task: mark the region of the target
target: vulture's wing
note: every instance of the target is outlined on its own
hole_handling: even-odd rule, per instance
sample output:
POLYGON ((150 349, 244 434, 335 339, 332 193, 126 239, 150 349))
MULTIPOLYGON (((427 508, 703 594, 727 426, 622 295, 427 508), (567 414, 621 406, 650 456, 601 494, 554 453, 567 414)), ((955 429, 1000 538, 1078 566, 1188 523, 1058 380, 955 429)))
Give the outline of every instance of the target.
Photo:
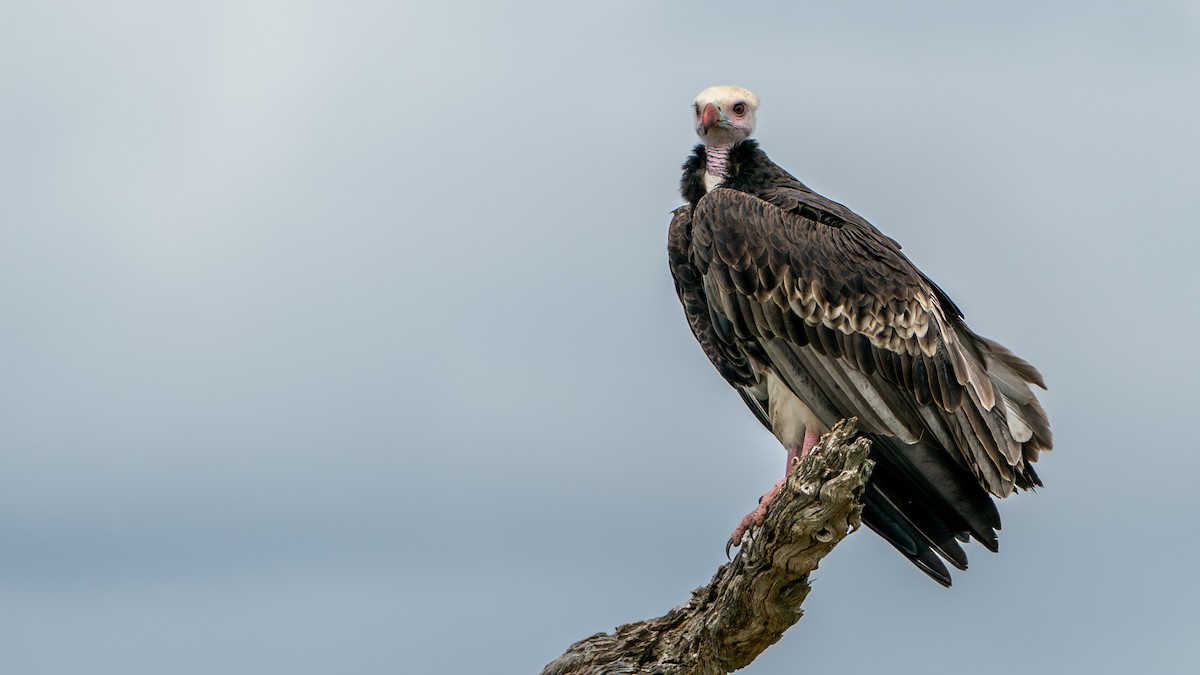
POLYGON ((980 485, 1000 497, 1041 483, 1029 463, 1052 444, 1048 422, 1028 384, 1044 386, 1037 370, 1002 347, 971 332, 948 297, 912 265, 896 243, 844 207, 795 184, 774 187, 762 198, 737 190, 717 188, 700 200, 692 214, 677 211, 669 246, 678 289, 694 331, 708 355, 766 425, 771 424, 753 390, 752 361, 771 366, 827 426, 852 415, 859 418, 861 427, 875 437, 877 469, 864 517, 870 525, 934 577, 948 584, 948 574, 923 540, 958 567, 967 563, 955 540, 969 533, 994 550, 999 517, 980 485))
POLYGON ((715 325, 725 324, 740 344, 753 343, 767 353, 773 366, 804 401, 814 388, 823 397, 827 414, 859 417, 869 431, 895 437, 909 444, 931 438, 940 441, 998 497, 1037 483, 1028 462, 1050 444, 1048 425, 1028 384, 1043 384, 1036 370, 995 343, 975 336, 962 322, 956 306, 901 253, 898 245, 842 206, 801 188, 775 189, 771 202, 733 189, 716 189, 699 202, 693 214, 691 252, 715 325))

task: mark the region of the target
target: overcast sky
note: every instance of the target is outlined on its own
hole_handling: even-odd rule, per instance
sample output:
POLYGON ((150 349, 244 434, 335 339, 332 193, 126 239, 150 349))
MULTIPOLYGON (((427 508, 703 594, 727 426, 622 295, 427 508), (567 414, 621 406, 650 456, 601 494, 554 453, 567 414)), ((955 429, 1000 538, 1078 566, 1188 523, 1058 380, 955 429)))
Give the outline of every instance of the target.
POLYGON ((0 441, 0 671, 16 674, 533 673, 584 636, 668 611, 712 576, 730 531, 778 476, 785 455, 708 363, 688 331, 665 265, 665 235, 682 161, 693 145, 689 101, 709 84, 741 84, 760 94, 759 137, 768 154, 815 189, 851 207, 894 238, 963 308, 971 325, 1041 367, 1057 447, 1037 465, 1047 488, 1004 501, 1001 553, 970 546, 971 568, 943 590, 866 529, 851 536, 820 566, 802 621, 744 673, 1183 673, 1195 668, 1198 619, 1195 402, 1200 206, 1200 5, 1194 2, 859 3, 434 3, 332 2, 76 3, 8 1, 0 9, 0 441))

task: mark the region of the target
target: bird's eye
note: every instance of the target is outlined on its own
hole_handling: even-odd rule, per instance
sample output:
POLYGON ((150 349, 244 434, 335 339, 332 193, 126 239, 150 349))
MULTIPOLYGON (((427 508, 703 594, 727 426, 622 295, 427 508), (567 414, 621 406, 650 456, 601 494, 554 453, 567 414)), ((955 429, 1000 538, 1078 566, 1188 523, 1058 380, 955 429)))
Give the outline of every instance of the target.
POLYGON ((739 102, 734 105, 732 109, 735 115, 741 116, 745 114, 746 110, 746 104, 743 102, 739 102))
POLYGON ((694 103, 694 109, 696 116, 700 115, 701 109, 700 111, 700 107, 698 103, 694 103))

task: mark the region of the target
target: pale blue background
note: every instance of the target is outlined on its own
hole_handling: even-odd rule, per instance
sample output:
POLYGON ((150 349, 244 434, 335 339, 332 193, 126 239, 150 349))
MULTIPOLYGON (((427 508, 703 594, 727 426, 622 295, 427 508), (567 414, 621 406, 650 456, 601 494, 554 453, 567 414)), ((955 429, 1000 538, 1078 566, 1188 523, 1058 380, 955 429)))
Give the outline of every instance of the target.
POLYGON ((687 330, 665 266, 665 232, 682 161, 693 143, 688 104, 700 88, 732 82, 761 95, 760 138, 773 159, 888 232, 961 304, 973 326, 1042 367, 1058 448, 1038 465, 1048 488, 1004 502, 1001 554, 970 547, 972 567, 944 591, 868 532, 853 535, 822 564, 802 622, 744 673, 1186 673, 1196 669, 1198 456, 1195 440, 1200 142, 1200 5, 1194 2, 521 3, 7 2, 0 6, 0 624, 0 671, 7 673, 531 673, 588 634, 667 611, 711 576, 730 530, 782 470, 783 454, 706 361, 687 330))

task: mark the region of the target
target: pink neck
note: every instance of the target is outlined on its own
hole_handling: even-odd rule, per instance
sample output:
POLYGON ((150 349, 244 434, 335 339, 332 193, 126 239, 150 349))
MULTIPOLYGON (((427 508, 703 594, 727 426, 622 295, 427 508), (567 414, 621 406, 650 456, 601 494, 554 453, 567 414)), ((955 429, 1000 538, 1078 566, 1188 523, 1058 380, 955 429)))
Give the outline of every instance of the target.
POLYGON ((706 163, 706 172, 723 179, 728 177, 728 170, 727 163, 731 145, 705 145, 706 163))

